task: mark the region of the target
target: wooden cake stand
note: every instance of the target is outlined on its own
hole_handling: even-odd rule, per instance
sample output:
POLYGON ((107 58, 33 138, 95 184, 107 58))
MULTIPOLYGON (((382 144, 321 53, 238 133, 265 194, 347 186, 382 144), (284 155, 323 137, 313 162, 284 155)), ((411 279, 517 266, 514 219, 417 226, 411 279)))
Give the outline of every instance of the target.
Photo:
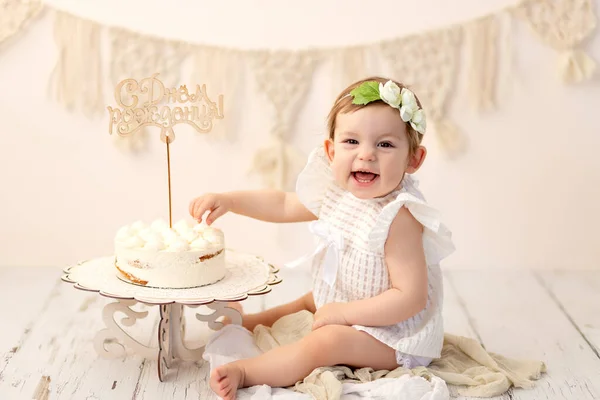
POLYGON ((229 316, 231 323, 241 325, 241 316, 238 311, 227 306, 227 302, 244 300, 250 296, 263 295, 271 291, 271 286, 283 281, 276 275, 278 269, 257 256, 226 250, 227 272, 224 278, 213 284, 201 287, 177 289, 146 287, 128 282, 120 277, 114 265, 114 255, 93 259, 65 268, 61 279, 65 282, 73 284, 75 288, 98 293, 103 296, 117 300, 104 306, 102 316, 106 328, 97 333, 94 339, 94 347, 99 356, 110 359, 124 357, 126 346, 138 354, 146 358, 158 358, 158 379, 163 382, 168 369, 173 367, 176 360, 194 361, 201 360, 205 346, 190 349, 184 342, 185 322, 183 306, 194 308, 204 305, 214 311, 211 315, 195 314, 197 319, 206 323, 209 329, 217 331, 224 325, 216 319, 229 316), (159 306, 158 347, 145 346, 124 330, 115 320, 115 313, 121 312, 128 316, 121 320, 122 326, 130 327, 148 315, 148 311, 139 312, 130 308, 139 302, 159 306))

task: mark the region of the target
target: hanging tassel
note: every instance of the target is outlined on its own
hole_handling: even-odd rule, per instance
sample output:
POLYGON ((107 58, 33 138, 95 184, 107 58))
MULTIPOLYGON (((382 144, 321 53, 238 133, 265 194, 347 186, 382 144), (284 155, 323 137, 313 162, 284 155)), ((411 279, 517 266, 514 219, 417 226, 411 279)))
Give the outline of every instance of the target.
POLYGON ((289 141, 298 112, 298 108, 302 105, 302 100, 306 97, 316 63, 320 60, 322 53, 314 51, 258 51, 253 54, 253 65, 258 87, 272 104, 274 109, 274 123, 271 129, 272 146, 259 150, 255 157, 250 171, 264 174, 264 180, 270 188, 282 189, 295 187, 295 150, 285 143, 289 141))
MULTIPOLYGON (((193 71, 191 75, 191 86, 193 87, 197 84, 205 83, 210 98, 216 98, 220 95, 223 95, 223 108, 229 113, 237 109, 242 106, 235 103, 241 98, 238 94, 241 84, 241 73, 240 52, 233 50, 216 48, 205 46, 198 46, 195 50, 193 65, 193 71)), ((207 136, 210 139, 234 139, 233 135, 237 130, 236 122, 238 118, 230 118, 228 117, 216 124, 211 134, 207 136)))
POLYGON ((362 47, 352 47, 354 48, 342 49, 332 54, 333 72, 334 83, 332 86, 334 98, 347 86, 349 82, 353 82, 363 78, 367 75, 366 70, 365 53, 366 49, 362 47))
POLYGON ((543 1, 525 1, 511 11, 514 15, 525 20, 541 40, 559 52, 559 73, 564 83, 576 83, 591 78, 595 70, 595 61, 577 47, 596 30, 597 19, 592 0, 558 0, 554 1, 546 0, 543 1))
POLYGON ((499 25, 501 33, 499 40, 499 59, 503 61, 499 67, 496 98, 506 98, 513 94, 516 87, 520 83, 516 71, 516 58, 514 57, 513 26, 513 16, 510 8, 506 11, 498 15, 499 25))
POLYGON ((496 15, 491 16, 479 19, 469 24, 465 28, 468 34, 470 49, 470 57, 468 71, 468 82, 471 101, 474 108, 478 111, 482 111, 491 109, 495 107, 497 77, 498 43, 498 23, 496 15))
POLYGON ((251 167, 249 171, 250 174, 259 174, 263 181, 263 185, 270 189, 285 190, 294 190, 295 186, 295 177, 304 165, 304 158, 300 155, 298 151, 278 137, 273 137, 270 145, 260 149, 255 153, 251 167))
POLYGON ((572 49, 560 53, 559 58, 559 71, 564 82, 569 83, 578 83, 590 79, 593 75, 596 69, 596 62, 582 50, 578 49, 572 49))
POLYGON ((49 81, 49 91, 51 96, 69 110, 79 109, 89 117, 103 113, 105 109, 102 86, 102 71, 100 37, 101 29, 99 25, 85 19, 72 16, 66 13, 55 11, 54 35, 58 51, 58 59, 49 81))
POLYGON ((260 149, 255 153, 250 171, 251 175, 255 173, 260 174, 263 181, 263 185, 270 189, 275 189, 282 190, 284 185, 283 178, 286 174, 287 162, 284 148, 285 144, 280 139, 276 138, 273 143, 260 149))
POLYGON ((434 127, 438 141, 446 154, 452 158, 456 157, 465 151, 467 142, 466 138, 455 124, 448 119, 440 119, 442 120, 433 121, 434 127))

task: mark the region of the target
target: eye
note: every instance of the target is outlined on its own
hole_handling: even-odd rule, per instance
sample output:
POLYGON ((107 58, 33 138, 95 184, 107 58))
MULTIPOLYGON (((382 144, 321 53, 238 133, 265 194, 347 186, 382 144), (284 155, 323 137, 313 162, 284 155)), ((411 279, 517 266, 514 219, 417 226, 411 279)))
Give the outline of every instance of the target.
POLYGON ((390 142, 383 142, 379 143, 379 146, 386 148, 390 148, 394 147, 392 143, 390 142))
POLYGON ((359 144, 357 143, 359 142, 354 139, 347 139, 343 141, 343 143, 354 144, 359 144))

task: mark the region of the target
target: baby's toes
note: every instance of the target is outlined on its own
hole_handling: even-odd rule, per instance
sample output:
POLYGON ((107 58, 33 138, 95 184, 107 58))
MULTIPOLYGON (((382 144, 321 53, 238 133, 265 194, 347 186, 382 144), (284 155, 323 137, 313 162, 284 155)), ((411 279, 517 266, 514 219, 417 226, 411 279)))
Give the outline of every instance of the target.
POLYGON ((223 372, 218 368, 211 373, 210 380, 210 385, 212 389, 218 396, 223 397, 229 390, 225 390, 227 383, 230 380, 223 376, 223 372))
POLYGON ((222 392, 223 394, 219 395, 224 399, 222 400, 236 400, 236 390, 234 390, 234 388, 230 386, 230 387, 222 392))
POLYGON ((231 381, 227 376, 220 381, 218 385, 219 391, 220 392, 223 394, 224 394, 228 393, 231 389, 231 381))

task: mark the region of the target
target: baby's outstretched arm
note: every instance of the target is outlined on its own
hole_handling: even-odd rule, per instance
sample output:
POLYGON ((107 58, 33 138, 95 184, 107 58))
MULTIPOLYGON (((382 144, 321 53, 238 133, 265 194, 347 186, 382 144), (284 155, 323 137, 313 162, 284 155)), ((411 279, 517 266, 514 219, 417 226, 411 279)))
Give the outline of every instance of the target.
POLYGON ((317 218, 299 200, 295 193, 275 190, 259 190, 255 191, 240 191, 221 193, 210 193, 193 199, 189 207, 189 213, 200 223, 206 210, 211 212, 206 219, 206 223, 210 225, 218 218, 227 212, 231 212, 267 222, 275 222, 279 223, 312 221, 317 218))
POLYGON ((412 215, 407 209, 402 207, 390 227, 388 238, 385 245, 385 260, 389 272, 392 288, 374 297, 348 303, 344 309, 344 316, 349 325, 356 324, 367 326, 383 326, 396 324, 417 314, 426 307, 428 296, 428 273, 422 241, 423 227, 412 215))

